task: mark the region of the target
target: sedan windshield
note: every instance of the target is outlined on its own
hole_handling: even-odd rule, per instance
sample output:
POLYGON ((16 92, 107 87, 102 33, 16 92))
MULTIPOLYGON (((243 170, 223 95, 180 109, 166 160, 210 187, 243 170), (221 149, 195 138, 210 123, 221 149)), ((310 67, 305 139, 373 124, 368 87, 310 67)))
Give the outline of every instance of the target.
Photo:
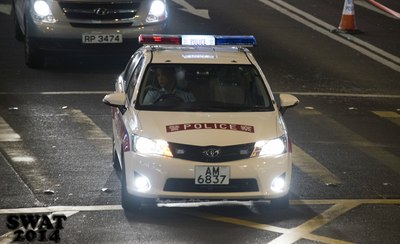
POLYGON ((148 66, 144 76, 136 102, 136 108, 140 110, 169 111, 193 111, 216 112, 236 112, 259 111, 269 111, 273 110, 271 99, 264 84, 262 79, 256 69, 250 65, 215 65, 193 64, 154 64, 148 66))

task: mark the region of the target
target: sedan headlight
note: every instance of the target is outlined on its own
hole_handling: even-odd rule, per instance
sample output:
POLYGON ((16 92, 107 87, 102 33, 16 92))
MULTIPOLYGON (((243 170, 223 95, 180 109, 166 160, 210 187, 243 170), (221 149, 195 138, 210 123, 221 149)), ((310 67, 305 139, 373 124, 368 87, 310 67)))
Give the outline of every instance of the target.
POLYGON ((56 21, 53 15, 47 2, 43 0, 35 0, 34 3, 33 10, 35 19, 38 21, 46 23, 55 23, 56 21))
POLYGON ((146 19, 146 22, 151 23, 159 22, 165 20, 167 16, 166 7, 165 2, 160 0, 154 0, 151 5, 148 15, 146 19))
POLYGON ((255 143, 254 150, 252 154, 252 157, 263 156, 276 156, 287 152, 287 137, 284 135, 280 137, 270 140, 265 140, 259 141, 255 143))
POLYGON ((133 135, 133 150, 139 153, 144 154, 149 154, 165 156, 169 157, 173 157, 173 156, 169 148, 168 142, 167 142, 163 140, 154 140, 136 135, 133 135))

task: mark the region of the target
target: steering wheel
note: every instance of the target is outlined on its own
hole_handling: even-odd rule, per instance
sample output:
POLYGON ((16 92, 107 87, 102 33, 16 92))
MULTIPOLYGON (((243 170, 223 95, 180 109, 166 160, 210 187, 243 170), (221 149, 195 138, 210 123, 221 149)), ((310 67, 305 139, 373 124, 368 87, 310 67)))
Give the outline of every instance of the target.
POLYGON ((178 102, 180 103, 185 101, 180 97, 175 94, 170 93, 168 94, 164 94, 159 97, 155 100, 153 104, 154 104, 165 101, 178 102))

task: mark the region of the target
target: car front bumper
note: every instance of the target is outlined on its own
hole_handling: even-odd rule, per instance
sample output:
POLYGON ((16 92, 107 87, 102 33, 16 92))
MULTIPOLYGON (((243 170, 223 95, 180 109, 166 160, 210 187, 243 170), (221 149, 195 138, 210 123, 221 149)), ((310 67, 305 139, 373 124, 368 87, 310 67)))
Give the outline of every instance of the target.
POLYGON ((98 53, 102 54, 107 53, 116 53, 127 52, 130 54, 139 47, 138 40, 138 35, 143 34, 164 33, 167 27, 167 21, 161 22, 156 24, 142 25, 119 28, 101 28, 73 27, 69 22, 59 22, 52 24, 38 23, 32 19, 26 23, 28 23, 27 29, 29 38, 33 44, 35 49, 48 53, 53 52, 76 53, 98 53), (109 43, 93 44, 83 43, 82 36, 85 34, 121 34, 123 39, 121 43, 109 43))
POLYGON ((291 154, 286 154, 275 157, 263 157, 220 163, 203 163, 172 158, 160 157, 145 157, 132 152, 126 152, 124 156, 127 190, 129 194, 145 198, 157 199, 161 200, 168 199, 182 199, 186 200, 191 199, 218 200, 265 200, 277 198, 287 195, 290 187, 292 169, 291 154), (228 166, 230 169, 230 178, 229 185, 195 185, 195 166, 228 166), (147 192, 140 192, 132 186, 134 179, 138 174, 147 177, 150 183, 151 187, 147 192), (283 174, 285 178, 285 185, 282 191, 278 192, 272 191, 271 186, 273 180, 283 174))

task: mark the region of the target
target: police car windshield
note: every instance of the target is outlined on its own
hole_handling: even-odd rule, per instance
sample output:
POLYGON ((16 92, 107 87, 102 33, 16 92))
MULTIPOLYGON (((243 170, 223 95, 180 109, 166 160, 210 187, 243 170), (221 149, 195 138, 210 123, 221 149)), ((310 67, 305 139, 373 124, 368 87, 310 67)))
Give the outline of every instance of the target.
POLYGON ((257 70, 251 65, 182 64, 153 64, 148 66, 140 86, 140 90, 136 102, 136 108, 140 110, 167 111, 198 111, 221 112, 272 111, 273 109, 271 99, 263 82, 257 70))

